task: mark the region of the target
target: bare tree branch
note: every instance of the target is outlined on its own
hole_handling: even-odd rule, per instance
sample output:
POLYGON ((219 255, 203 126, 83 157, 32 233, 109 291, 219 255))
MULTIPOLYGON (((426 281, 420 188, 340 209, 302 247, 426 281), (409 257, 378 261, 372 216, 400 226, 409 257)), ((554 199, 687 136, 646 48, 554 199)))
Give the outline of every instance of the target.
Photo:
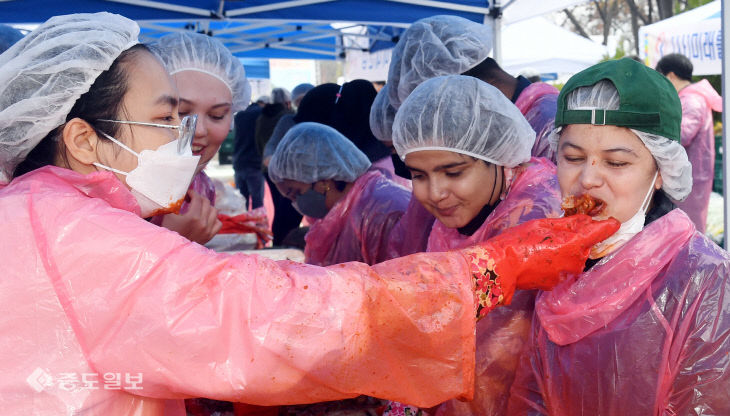
POLYGON ((571 11, 566 8, 567 9, 563 9, 563 11, 571 22, 578 32, 578 34, 586 38, 590 39, 589 35, 586 32, 582 27, 580 23, 572 13, 571 11))
POLYGON ((631 10, 632 15, 632 19, 634 15, 643 22, 644 25, 649 24, 650 22, 641 12, 637 6, 634 0, 625 0, 631 10))
POLYGON ((673 16, 673 10, 674 0, 657 0, 658 11, 660 20, 662 20, 673 16))
POLYGON ((597 0, 593 0, 592 2, 596 7, 602 21, 605 22, 606 20, 606 16, 603 9, 602 9, 599 1, 597 0))

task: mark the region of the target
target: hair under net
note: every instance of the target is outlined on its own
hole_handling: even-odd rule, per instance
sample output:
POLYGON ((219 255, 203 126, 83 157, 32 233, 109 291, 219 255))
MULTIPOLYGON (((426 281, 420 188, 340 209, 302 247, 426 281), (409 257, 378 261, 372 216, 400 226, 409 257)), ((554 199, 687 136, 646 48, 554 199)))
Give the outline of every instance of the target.
POLYGON ((416 21, 403 33, 392 54, 388 77, 390 103, 396 110, 415 88, 425 80, 439 76, 460 74, 474 67, 486 59, 492 48, 492 31, 490 27, 456 16, 438 15, 416 21))
MULTIPOLYGON (((668 138, 634 129, 629 129, 638 136, 653 156, 659 168, 662 178, 662 188, 669 197, 678 201, 684 200, 692 190, 692 167, 685 150, 681 144, 668 138)), ((570 110, 584 110, 596 109, 615 110, 619 108, 620 100, 618 91, 610 80, 603 80, 591 86, 580 87, 571 92, 566 98, 566 108, 570 110)), ((562 127, 557 127, 551 134, 549 138, 551 146, 556 152, 562 127)))
POLYGON ((79 97, 87 92, 96 79, 103 71, 107 70, 121 53, 137 43, 139 28, 135 22, 119 15, 104 12, 92 14, 76 14, 53 17, 22 38, 11 48, 0 56, 0 181, 9 182, 15 168, 46 135, 66 121, 66 117, 79 97))
POLYGON ((152 45, 153 51, 161 58, 172 75, 184 71, 195 71, 205 73, 223 82, 231 92, 233 101, 232 112, 236 112, 245 109, 251 98, 251 88, 245 74, 244 68, 240 61, 218 40, 207 35, 191 32, 177 32, 163 36, 152 45))
POLYGON ((272 94, 271 96, 273 104, 284 104, 291 101, 291 95, 287 89, 283 88, 276 88, 272 90, 272 94))
POLYGON ((307 183, 314 183, 320 180, 330 179, 340 181, 353 182, 370 168, 371 164, 367 157, 350 141, 335 129, 322 124, 310 122, 305 122, 296 125, 286 133, 271 159, 268 171, 272 179, 276 182, 280 182, 286 179, 307 183))
POLYGON ((8 49, 19 40, 23 37, 23 34, 18 30, 10 26, 4 24, 0 24, 0 54, 8 49))
POLYGON ((296 101, 297 99, 301 99, 307 92, 314 88, 314 85, 307 83, 303 83, 296 86, 295 86, 291 93, 291 97, 292 101, 296 101))
POLYGON ((371 108, 369 119, 370 128, 375 137, 381 141, 392 142, 392 133, 393 123, 395 118, 396 110, 390 103, 388 95, 389 84, 386 84, 377 94, 371 108))
POLYGON ((458 75, 432 78, 417 87, 406 100, 396 114, 393 129, 393 144, 400 157, 404 159, 411 152, 427 150, 445 150, 472 156, 501 166, 514 167, 529 160, 536 135, 519 110, 496 88, 476 78, 458 75))

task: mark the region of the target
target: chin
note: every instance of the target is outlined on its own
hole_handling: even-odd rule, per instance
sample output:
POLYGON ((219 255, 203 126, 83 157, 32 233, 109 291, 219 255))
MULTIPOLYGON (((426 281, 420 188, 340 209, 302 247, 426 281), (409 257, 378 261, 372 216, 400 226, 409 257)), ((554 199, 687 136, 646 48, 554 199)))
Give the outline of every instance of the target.
POLYGON ((442 224, 448 228, 460 228, 464 226, 469 222, 462 219, 453 217, 453 216, 446 217, 442 217, 436 216, 436 217, 442 224))

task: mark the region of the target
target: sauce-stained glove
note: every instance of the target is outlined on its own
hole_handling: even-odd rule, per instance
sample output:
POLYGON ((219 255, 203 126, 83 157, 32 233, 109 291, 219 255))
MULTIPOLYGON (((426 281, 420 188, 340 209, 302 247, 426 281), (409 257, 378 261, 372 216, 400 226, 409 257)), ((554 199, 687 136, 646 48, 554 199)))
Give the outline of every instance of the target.
POLYGON ((579 214, 568 217, 539 219, 530 221, 514 227, 481 244, 460 250, 470 262, 478 302, 477 311, 477 319, 485 316, 490 310, 499 305, 508 305, 511 301, 515 289, 531 289, 550 290, 561 281, 561 277, 567 274, 577 274, 582 272, 592 246, 614 234, 620 228, 620 222, 613 218, 597 222, 584 214, 579 214))

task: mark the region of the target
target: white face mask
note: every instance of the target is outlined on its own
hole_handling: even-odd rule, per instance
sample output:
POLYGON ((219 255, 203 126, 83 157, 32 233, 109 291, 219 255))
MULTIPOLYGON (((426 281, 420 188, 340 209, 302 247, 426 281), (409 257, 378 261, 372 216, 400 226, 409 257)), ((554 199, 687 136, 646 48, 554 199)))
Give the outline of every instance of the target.
POLYGON ((658 175, 658 169, 654 176, 649 189, 638 211, 627 221, 622 223, 618 231, 607 239, 597 244, 592 247, 589 256, 590 259, 596 259, 604 257, 613 252, 622 246, 637 234, 643 230, 645 221, 646 213, 650 204, 651 198, 654 193, 656 179, 658 175))
POLYGON ((189 142, 179 153, 178 148, 178 139, 163 145, 155 150, 144 150, 138 154, 114 138, 102 132, 103 135, 126 150, 138 157, 138 166, 130 172, 125 172, 94 162, 95 166, 126 176, 126 182, 139 204, 143 218, 170 213, 178 213, 193 177, 194 177, 200 156, 193 156, 189 142))

